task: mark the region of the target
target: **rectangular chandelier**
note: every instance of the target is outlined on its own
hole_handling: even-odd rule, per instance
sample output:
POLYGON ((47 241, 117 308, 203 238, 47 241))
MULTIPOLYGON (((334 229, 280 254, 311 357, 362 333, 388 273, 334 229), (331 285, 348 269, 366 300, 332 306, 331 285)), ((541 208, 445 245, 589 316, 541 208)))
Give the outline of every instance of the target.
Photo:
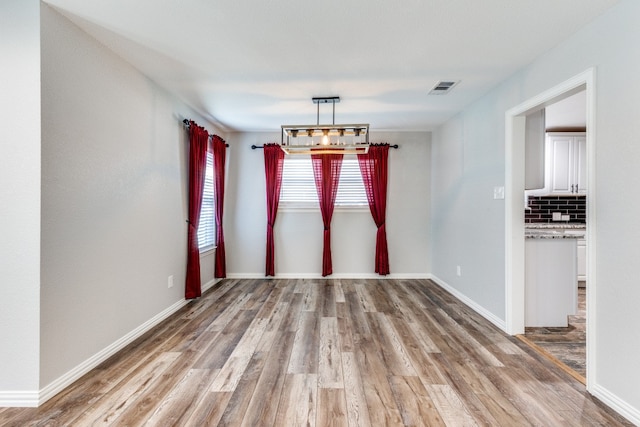
POLYGON ((369 124, 335 124, 335 103, 340 102, 340 97, 311 98, 317 106, 317 123, 313 125, 281 125, 281 148, 287 154, 363 154, 368 152, 369 144, 369 124), (319 106, 320 104, 333 103, 333 124, 319 124, 319 106))

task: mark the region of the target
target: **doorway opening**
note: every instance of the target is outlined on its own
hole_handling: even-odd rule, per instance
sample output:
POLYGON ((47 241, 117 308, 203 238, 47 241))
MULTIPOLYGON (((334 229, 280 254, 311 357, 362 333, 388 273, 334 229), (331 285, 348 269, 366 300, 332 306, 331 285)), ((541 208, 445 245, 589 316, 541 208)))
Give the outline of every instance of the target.
POLYGON ((526 116, 554 104, 584 90, 586 97, 586 157, 587 171, 586 214, 589 224, 586 230, 586 239, 589 243, 586 252, 587 275, 589 282, 585 292, 586 300, 586 387, 590 388, 590 378, 595 378, 594 372, 596 352, 595 319, 595 300, 596 278, 594 272, 596 247, 595 232, 596 228, 595 205, 595 170, 594 166, 595 152, 595 69, 590 69, 574 77, 507 111, 506 116, 506 146, 505 207, 506 299, 506 324, 507 332, 513 335, 525 334, 525 216, 524 212, 525 170, 525 134, 526 116))

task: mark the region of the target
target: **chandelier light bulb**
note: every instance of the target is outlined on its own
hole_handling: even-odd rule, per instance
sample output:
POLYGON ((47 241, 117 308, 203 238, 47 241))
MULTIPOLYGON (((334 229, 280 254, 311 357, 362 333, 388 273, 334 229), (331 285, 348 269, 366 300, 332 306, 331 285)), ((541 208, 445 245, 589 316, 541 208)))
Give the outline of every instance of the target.
POLYGON ((323 129, 323 133, 322 142, 323 145, 329 145, 329 135, 328 137, 329 130, 327 129, 323 129))

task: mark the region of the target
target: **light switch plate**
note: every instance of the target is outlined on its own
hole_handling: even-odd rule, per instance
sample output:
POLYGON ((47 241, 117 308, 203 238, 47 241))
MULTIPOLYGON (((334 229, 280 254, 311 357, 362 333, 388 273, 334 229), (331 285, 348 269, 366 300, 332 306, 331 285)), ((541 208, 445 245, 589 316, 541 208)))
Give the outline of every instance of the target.
POLYGON ((504 199, 505 197, 505 195, 504 186, 496 186, 498 187, 494 187, 494 199, 504 199))

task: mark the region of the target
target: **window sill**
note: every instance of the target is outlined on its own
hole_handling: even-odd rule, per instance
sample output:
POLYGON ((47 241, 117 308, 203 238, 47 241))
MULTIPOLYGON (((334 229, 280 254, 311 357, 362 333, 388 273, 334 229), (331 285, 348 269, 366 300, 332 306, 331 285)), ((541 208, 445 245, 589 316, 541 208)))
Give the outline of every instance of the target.
MULTIPOLYGON (((283 212, 312 213, 320 213, 320 207, 296 206, 286 206, 284 207, 279 207, 278 212, 283 212)), ((334 208, 334 212, 353 213, 360 213, 365 212, 369 214, 370 210, 368 206, 337 206, 334 208)))
POLYGON ((199 249, 200 255, 200 256, 204 256, 209 254, 215 251, 216 247, 217 246, 206 246, 208 247, 201 248, 199 249))

